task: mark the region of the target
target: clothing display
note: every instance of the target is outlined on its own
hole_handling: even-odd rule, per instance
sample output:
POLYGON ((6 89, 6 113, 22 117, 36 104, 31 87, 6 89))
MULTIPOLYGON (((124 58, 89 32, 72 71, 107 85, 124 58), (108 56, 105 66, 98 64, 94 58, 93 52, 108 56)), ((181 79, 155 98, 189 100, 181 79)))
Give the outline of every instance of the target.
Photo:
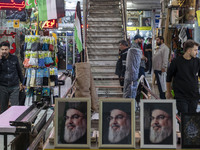
POLYGON ((30 105, 35 101, 37 102, 41 100, 45 97, 45 98, 50 97, 51 93, 51 87, 56 86, 58 81, 58 70, 55 66, 57 62, 54 62, 55 52, 55 40, 53 37, 43 36, 42 36, 29 35, 25 36, 25 42, 24 46, 26 50, 25 53, 25 58, 23 64, 26 69, 25 76, 25 80, 24 85, 28 86, 27 87, 27 92, 26 96, 25 105, 30 105))

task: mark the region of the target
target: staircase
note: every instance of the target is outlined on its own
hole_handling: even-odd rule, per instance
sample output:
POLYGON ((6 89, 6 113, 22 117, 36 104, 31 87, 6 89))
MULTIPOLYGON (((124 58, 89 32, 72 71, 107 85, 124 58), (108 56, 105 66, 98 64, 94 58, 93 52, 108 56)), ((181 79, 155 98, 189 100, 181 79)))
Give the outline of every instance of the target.
POLYGON ((87 37, 87 49, 88 53, 89 61, 91 65, 91 69, 95 82, 98 92, 98 97, 122 97, 123 94, 119 82, 118 77, 115 73, 115 68, 118 57, 119 44, 118 42, 123 39, 122 20, 121 12, 120 7, 120 0, 90 0, 90 6, 88 10, 88 17, 87 22, 88 26, 87 37))

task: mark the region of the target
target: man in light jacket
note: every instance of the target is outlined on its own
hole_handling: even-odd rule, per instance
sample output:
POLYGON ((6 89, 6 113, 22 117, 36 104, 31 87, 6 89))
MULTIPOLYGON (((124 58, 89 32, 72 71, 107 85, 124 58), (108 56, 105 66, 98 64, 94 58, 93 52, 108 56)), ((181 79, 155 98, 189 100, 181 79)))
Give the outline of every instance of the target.
POLYGON ((134 43, 133 43, 131 48, 128 51, 126 62, 126 69, 124 82, 124 86, 123 97, 126 98, 134 98, 136 97, 137 87, 137 82, 139 71, 142 55, 142 51, 140 46, 142 41, 142 37, 140 35, 136 35, 134 38, 134 43), (132 87, 130 86, 133 85, 132 87))
POLYGON ((156 43, 158 47, 159 46, 158 50, 156 50, 155 54, 153 56, 153 67, 155 75, 157 81, 158 89, 160 94, 160 98, 162 99, 166 99, 165 94, 162 89, 161 84, 164 84, 160 82, 159 75, 161 75, 162 72, 166 72, 167 71, 168 61, 169 53, 169 49, 164 43, 164 38, 162 36, 158 36, 156 39, 156 43))

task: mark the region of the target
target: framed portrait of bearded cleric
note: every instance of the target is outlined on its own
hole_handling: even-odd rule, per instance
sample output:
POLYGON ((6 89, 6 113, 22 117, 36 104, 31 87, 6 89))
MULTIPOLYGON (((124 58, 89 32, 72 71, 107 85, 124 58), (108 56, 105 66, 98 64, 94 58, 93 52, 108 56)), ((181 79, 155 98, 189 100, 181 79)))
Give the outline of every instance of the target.
POLYGON ((90 146, 90 128, 91 124, 90 117, 91 106, 90 99, 88 98, 69 98, 65 99, 61 98, 58 98, 54 100, 56 100, 55 111, 55 134, 54 145, 55 147, 64 148, 89 148, 90 146))
POLYGON ((140 119, 141 140, 141 148, 176 148, 176 107, 175 100, 141 100, 140 119))
POLYGON ((182 129, 181 134, 181 142, 182 148, 200 148, 200 113, 183 113, 181 116, 181 124, 182 126, 181 131, 182 129))
POLYGON ((134 100, 132 99, 110 99, 106 98, 108 99, 100 99, 100 103, 99 118, 100 118, 99 125, 99 147, 102 148, 134 148, 135 146, 135 132, 134 134, 135 129, 134 118, 135 120, 134 109, 134 100))

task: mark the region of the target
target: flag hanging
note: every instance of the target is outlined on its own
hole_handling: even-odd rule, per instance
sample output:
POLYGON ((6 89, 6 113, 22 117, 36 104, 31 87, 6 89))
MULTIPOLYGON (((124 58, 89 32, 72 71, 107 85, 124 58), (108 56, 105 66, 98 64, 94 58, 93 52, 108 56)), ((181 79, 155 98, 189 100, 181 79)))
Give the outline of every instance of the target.
POLYGON ((83 50, 82 45, 82 37, 81 22, 81 15, 80 2, 78 1, 77 3, 75 15, 75 31, 74 35, 75 41, 76 42, 79 53, 83 50))
POLYGON ((39 21, 45 21, 53 19, 57 19, 65 16, 64 1, 65 0, 39 0, 38 3, 39 19, 39 21))
POLYGON ((25 8, 28 9, 35 7, 36 7, 37 3, 37 0, 25 0, 25 8))

